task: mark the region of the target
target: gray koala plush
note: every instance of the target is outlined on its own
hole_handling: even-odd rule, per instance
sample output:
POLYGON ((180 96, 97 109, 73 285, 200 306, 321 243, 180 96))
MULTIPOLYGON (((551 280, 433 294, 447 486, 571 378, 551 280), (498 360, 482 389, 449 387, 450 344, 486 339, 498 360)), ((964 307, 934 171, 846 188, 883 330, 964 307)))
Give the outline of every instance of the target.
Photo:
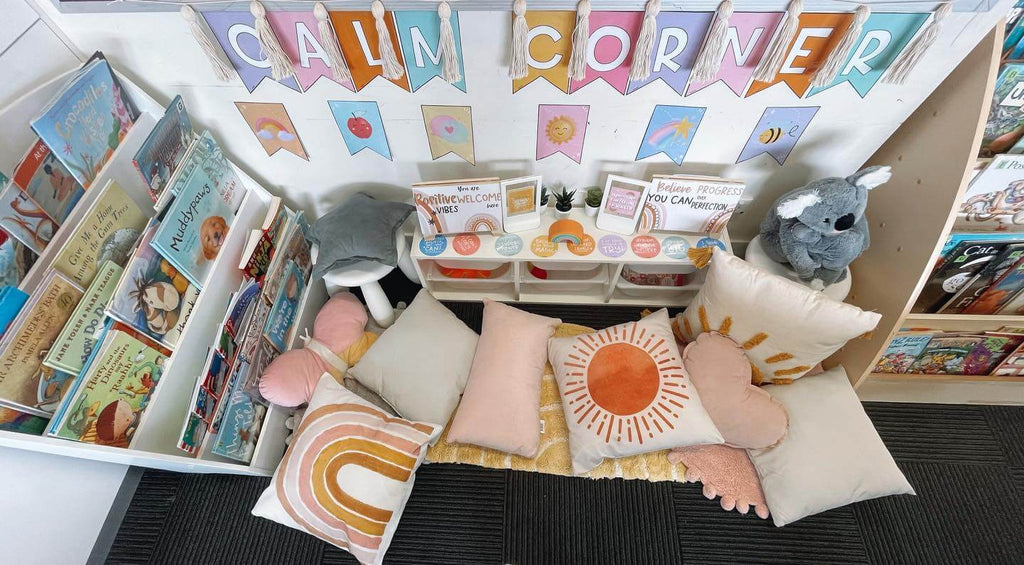
POLYGON ((801 279, 820 288, 845 279, 847 266, 869 247, 869 230, 865 214, 868 191, 888 181, 891 177, 891 168, 887 166, 871 166, 845 178, 831 177, 817 180, 785 194, 776 201, 760 225, 760 240, 766 254, 775 261, 789 264, 801 279))

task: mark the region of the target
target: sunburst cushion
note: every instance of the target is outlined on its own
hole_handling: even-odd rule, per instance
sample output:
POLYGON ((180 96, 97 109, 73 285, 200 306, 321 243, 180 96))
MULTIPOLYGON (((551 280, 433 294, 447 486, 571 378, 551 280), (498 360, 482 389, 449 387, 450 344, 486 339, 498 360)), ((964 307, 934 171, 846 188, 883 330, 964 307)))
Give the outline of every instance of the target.
POLYGON ((324 373, 317 386, 302 421, 268 487, 262 494, 251 513, 310 534, 349 552, 362 564, 380 564, 383 559, 413 487, 415 471, 424 459, 428 443, 440 434, 441 426, 391 417, 342 386, 328 373, 324 373))
POLYGON ((581 475, 599 465, 604 458, 616 458, 681 446, 722 443, 723 439, 700 402, 697 392, 683 368, 674 339, 666 309, 662 309, 636 322, 630 322, 576 337, 550 339, 548 345, 548 353, 562 397, 564 414, 569 428, 569 440, 574 472, 581 475))
POLYGON ((708 270, 706 281, 685 311, 678 315, 679 326, 689 341, 693 341, 700 333, 713 330, 730 337, 743 347, 752 365, 754 384, 791 382, 803 375, 850 340, 874 329, 881 316, 835 300, 802 285, 762 270, 720 249, 715 249, 708 270))

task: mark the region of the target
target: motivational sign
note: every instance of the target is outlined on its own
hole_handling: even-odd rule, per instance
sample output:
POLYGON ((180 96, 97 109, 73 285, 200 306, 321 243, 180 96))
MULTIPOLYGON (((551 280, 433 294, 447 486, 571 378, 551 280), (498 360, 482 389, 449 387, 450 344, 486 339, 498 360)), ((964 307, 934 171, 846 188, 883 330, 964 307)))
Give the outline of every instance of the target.
POLYGON ((421 230, 425 238, 433 238, 436 234, 474 232, 497 232, 501 223, 502 206, 500 185, 498 178, 486 178, 413 184, 412 190, 421 230))
POLYGON ((712 177, 682 176, 655 176, 652 181, 648 197, 641 220, 641 231, 658 230, 703 233, 719 233, 724 229, 745 189, 745 184, 739 181, 733 181, 712 177))

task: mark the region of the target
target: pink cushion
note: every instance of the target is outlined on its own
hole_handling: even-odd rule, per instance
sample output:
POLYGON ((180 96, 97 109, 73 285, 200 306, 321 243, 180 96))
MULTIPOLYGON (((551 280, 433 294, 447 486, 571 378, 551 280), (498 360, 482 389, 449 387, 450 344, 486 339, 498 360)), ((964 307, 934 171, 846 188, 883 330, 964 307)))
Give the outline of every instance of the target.
POLYGON ((675 464, 681 463, 687 468, 685 477, 688 482, 702 482, 704 496, 709 499, 721 497, 720 504, 727 512, 735 509, 742 514, 746 514, 752 507, 760 518, 765 519, 770 515, 756 470, 745 450, 722 445, 703 445, 678 448, 673 449, 667 456, 670 463, 675 464))
POLYGON ((353 294, 346 292, 337 294, 328 300, 317 315, 313 327, 313 336, 335 353, 341 353, 358 340, 363 334, 368 320, 368 316, 365 308, 353 294))
POLYGON ((547 357, 547 340, 562 321, 529 313, 485 298, 482 329, 471 368, 467 386, 447 437, 450 442, 474 444, 530 458, 536 456, 540 435, 540 390, 547 357))
POLYGON ((774 445, 785 435, 788 425, 788 418, 784 407, 764 390, 751 384, 751 367, 743 349, 730 339, 716 332, 706 332, 697 336, 696 340, 687 345, 683 353, 684 366, 698 392, 706 410, 722 435, 727 445, 743 448, 764 448, 774 445))

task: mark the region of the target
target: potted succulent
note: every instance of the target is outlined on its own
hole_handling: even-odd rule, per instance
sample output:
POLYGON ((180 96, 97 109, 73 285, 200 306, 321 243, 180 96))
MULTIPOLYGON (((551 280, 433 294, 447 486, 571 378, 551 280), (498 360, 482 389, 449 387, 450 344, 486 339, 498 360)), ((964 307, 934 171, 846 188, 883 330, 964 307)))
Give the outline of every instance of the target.
POLYGON ((570 190, 567 188, 563 187, 561 191, 554 193, 556 216, 560 218, 568 217, 572 209, 573 200, 577 190, 570 190))
POLYGON ((587 216, 596 216, 601 204, 603 196, 603 188, 596 186, 594 186, 587 189, 585 201, 586 206, 585 211, 587 216))
POLYGON ((540 200, 541 211, 542 213, 546 212, 549 208, 549 192, 547 186, 542 186, 540 200))

